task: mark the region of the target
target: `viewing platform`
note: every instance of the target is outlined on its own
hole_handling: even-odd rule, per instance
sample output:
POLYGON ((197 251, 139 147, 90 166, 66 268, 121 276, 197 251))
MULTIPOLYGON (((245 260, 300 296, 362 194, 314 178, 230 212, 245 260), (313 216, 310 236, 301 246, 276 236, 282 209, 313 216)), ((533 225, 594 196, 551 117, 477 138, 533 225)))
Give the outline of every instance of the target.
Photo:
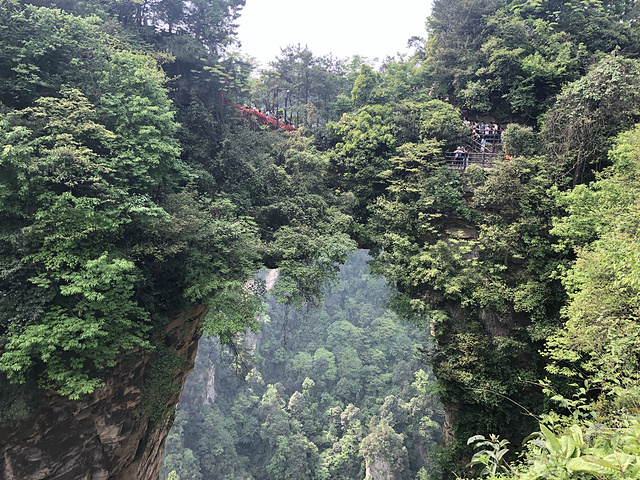
POLYGON ((496 161, 504 159, 504 154, 500 153, 483 152, 468 152, 456 155, 455 152, 445 152, 445 164, 452 170, 464 170, 471 165, 477 165, 485 169, 491 169, 496 161))
POLYGON ((464 147, 459 145, 455 151, 445 152, 445 157, 444 161, 448 168, 452 170, 464 170, 471 165, 477 165, 486 170, 493 168, 494 163, 505 158, 502 149, 502 129, 496 124, 482 124, 474 123, 471 127, 471 143, 464 147))

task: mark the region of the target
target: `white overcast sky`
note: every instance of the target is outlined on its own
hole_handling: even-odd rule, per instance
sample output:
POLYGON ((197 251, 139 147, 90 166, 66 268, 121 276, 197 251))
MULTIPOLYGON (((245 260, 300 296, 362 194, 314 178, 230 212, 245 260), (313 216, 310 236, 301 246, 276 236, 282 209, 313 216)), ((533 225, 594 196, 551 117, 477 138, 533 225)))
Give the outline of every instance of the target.
POLYGON ((425 22, 431 8, 431 0, 246 0, 239 23, 238 31, 242 52, 256 58, 264 67, 280 53, 280 48, 289 45, 307 45, 316 57, 331 53, 338 58, 345 58, 358 54, 366 57, 383 59, 388 55, 394 55, 399 52, 407 52, 407 40, 413 36, 426 37, 425 22))

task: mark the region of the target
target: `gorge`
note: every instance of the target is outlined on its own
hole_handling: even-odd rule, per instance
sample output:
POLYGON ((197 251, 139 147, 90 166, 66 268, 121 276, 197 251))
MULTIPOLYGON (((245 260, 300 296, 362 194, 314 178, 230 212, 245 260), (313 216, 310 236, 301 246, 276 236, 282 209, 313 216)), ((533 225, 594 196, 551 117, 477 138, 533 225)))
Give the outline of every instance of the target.
MULTIPOLYGON (((640 161, 640 57, 636 1, 435 0, 425 39, 412 38, 412 53, 375 64, 365 58, 317 57, 303 46, 288 45, 266 70, 252 73, 251 61, 233 49, 235 26, 245 0, 36 2, 0 0, 0 476, 9 479, 153 479, 160 474, 162 453, 172 422, 187 428, 176 406, 202 336, 215 339, 247 373, 255 359, 267 373, 269 362, 243 352, 243 334, 259 332, 265 285, 254 277, 262 268, 280 269, 270 308, 311 313, 358 246, 371 252, 370 271, 390 286, 389 310, 424 334, 418 357, 424 368, 375 370, 376 361, 390 364, 395 351, 385 342, 407 326, 376 312, 373 325, 344 315, 342 327, 362 339, 362 349, 340 343, 338 330, 325 340, 340 347, 334 354, 322 345, 295 355, 271 340, 272 360, 290 374, 292 383, 280 388, 275 376, 247 397, 260 409, 251 432, 265 440, 270 460, 287 445, 314 459, 306 474, 288 472, 277 462, 248 478, 359 478, 400 465, 394 478, 527 478, 638 478, 638 319, 640 315, 639 175, 640 161), (447 152, 474 145, 471 124, 500 124, 503 133, 491 164, 446 165, 447 152), (430 401, 431 380, 445 411, 418 414, 430 401), (269 415, 288 418, 289 437, 270 427, 269 415), (276 116, 275 127, 253 121, 253 107, 276 116), (488 453, 506 437, 510 454, 497 460, 488 453), (546 440, 520 448, 521 441, 535 431, 546 440), (313 449, 336 444, 341 460, 313 449), (311 439, 313 422, 334 437, 311 439), (478 458, 468 438, 489 442, 478 458), (424 437, 424 451, 401 448, 424 437), (368 388, 366 407, 354 406, 368 388), (333 354, 337 377, 327 374, 333 354)), ((290 335, 303 335, 309 327, 298 321, 290 335)), ((171 453, 186 462, 186 450, 171 453)))

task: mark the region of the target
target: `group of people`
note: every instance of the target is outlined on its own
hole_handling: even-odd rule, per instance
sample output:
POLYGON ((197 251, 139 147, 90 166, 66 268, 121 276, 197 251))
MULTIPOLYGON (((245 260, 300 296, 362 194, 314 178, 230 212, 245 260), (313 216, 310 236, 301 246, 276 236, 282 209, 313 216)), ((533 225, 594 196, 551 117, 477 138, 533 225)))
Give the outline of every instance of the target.
POLYGON ((282 115, 277 115, 268 110, 266 110, 264 114, 267 118, 270 118, 275 120, 281 124, 286 125, 292 125, 291 123, 288 119, 284 120, 282 115))
POLYGON ((472 143, 474 151, 478 151, 485 154, 489 145, 493 145, 495 143, 500 143, 503 130, 497 123, 474 122, 473 124, 466 118, 463 123, 471 129, 472 137, 472 143))
POLYGON ((464 153, 465 155, 467 151, 466 150, 463 146, 457 146, 456 150, 454 152, 454 157, 456 160, 464 156, 464 153))
POLYGON ((482 140, 485 140, 485 146, 487 141, 494 143, 499 142, 501 138, 502 132, 502 128, 496 123, 483 123, 474 122, 472 126, 471 125, 473 140, 482 143, 482 140))
POLYGON ((478 154, 474 152, 487 153, 491 154, 492 150, 488 146, 501 142, 502 128, 496 123, 476 122, 472 123, 466 118, 463 123, 471 129, 472 137, 472 142, 468 149, 459 144, 453 152, 453 161, 456 168, 466 168, 470 161, 470 157, 478 154))

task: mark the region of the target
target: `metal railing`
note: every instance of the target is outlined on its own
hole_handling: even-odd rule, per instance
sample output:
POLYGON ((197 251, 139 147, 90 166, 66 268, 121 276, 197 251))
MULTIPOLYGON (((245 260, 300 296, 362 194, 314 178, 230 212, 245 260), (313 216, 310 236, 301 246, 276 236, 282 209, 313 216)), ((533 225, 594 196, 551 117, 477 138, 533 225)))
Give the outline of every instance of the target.
POLYGON ((504 156, 500 153, 486 152, 483 153, 479 152, 467 152, 462 154, 453 152, 445 152, 445 163, 449 169, 458 170, 465 170, 470 165, 478 165, 485 169, 492 168, 495 161, 500 159, 504 156))

